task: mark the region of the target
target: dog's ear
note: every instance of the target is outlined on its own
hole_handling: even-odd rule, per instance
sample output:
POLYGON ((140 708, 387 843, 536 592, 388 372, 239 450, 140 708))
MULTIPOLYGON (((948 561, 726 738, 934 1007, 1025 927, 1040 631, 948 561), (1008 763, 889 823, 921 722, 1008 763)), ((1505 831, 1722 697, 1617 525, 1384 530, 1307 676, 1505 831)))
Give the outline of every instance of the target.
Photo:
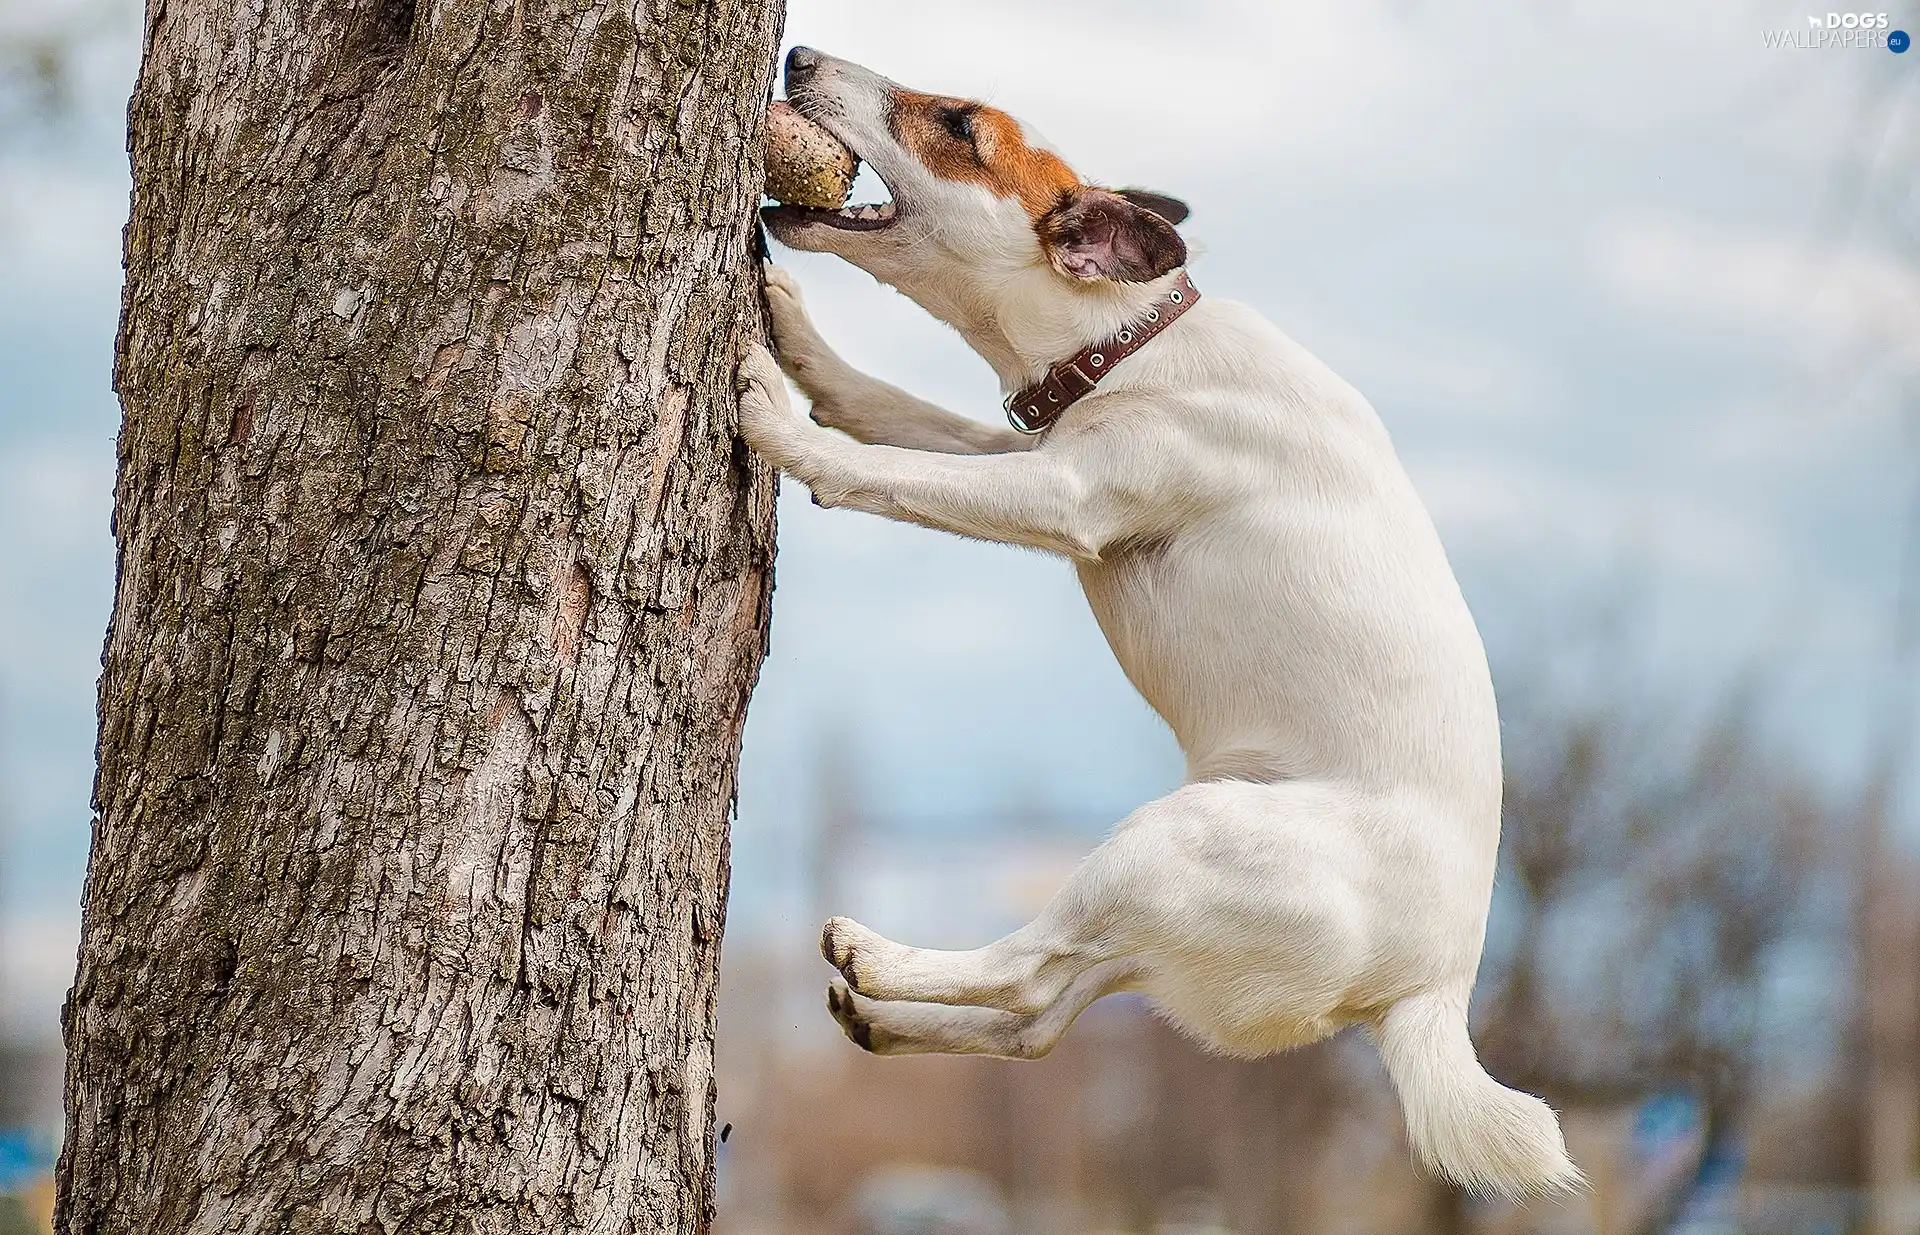
POLYGON ((1171 224, 1179 225, 1190 216, 1190 209, 1186 203, 1172 196, 1141 188, 1123 188, 1116 190, 1118 195, 1138 206, 1156 214, 1171 224))
POLYGON ((1158 213, 1142 207, 1113 191, 1083 186, 1066 197, 1035 224, 1039 239, 1056 269, 1074 278, 1143 282, 1157 278, 1182 265, 1188 256, 1186 246, 1172 225, 1158 213))

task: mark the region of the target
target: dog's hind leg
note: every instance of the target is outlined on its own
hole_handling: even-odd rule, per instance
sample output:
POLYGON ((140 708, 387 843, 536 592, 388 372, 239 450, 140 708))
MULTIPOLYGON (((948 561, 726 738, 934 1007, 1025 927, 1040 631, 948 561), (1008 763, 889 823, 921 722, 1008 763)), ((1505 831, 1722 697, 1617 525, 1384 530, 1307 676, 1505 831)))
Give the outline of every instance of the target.
POLYGON ((896 943, 850 919, 835 917, 823 928, 822 955, 840 971, 850 989, 872 1000, 982 1007, 1025 1017, 1035 1015, 1052 1006, 1083 973, 1114 957, 1090 941, 1083 943, 1071 929, 1059 930, 1043 916, 1034 923, 981 948, 959 951, 918 948, 896 943))
MULTIPOLYGON (((1136 985, 1175 1026, 1218 1050, 1253 1057, 1312 1041, 1338 1030, 1372 999, 1375 948, 1394 941, 1369 915, 1367 850, 1352 839, 1374 805, 1338 787, 1303 784, 1193 783, 1137 810, 1081 864, 1034 922, 995 942, 966 952, 905 947, 845 918, 828 922, 822 948, 853 990, 873 1000, 973 1006, 1029 1018, 1044 1012, 1090 969, 1123 959, 1136 963, 1136 985)), ((968 1025, 995 1027, 1009 1022, 973 1021, 968 1025)), ((1379 984, 1405 983, 1390 973, 1379 984)))
POLYGON ((1187 810, 1176 795, 1139 808, 1077 867, 1033 922, 984 947, 955 951, 911 947, 893 941, 849 918, 829 919, 822 933, 822 954, 838 969, 852 991, 873 1000, 982 1007, 1028 1018, 1050 1009, 1084 974, 1108 963, 1139 955, 1152 941, 1140 935, 1146 903, 1159 895, 1155 849, 1162 818, 1187 810))
POLYGON ((1093 967, 1078 976, 1052 1004, 1038 1013, 1026 1016, 990 1008, 911 1002, 880 1002, 854 994, 842 983, 832 984, 827 995, 830 1011, 851 1041, 877 1055, 941 1053, 985 1055, 1018 1059, 1037 1059, 1047 1054, 1081 1013, 1099 998, 1131 988, 1137 978, 1138 963, 1126 958, 1093 967))

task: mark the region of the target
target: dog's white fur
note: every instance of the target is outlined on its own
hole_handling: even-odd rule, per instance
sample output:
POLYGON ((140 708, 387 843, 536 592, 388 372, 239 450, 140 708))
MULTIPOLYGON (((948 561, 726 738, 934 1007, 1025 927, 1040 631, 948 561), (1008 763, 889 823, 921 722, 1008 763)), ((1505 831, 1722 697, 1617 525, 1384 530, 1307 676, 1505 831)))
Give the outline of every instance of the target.
MULTIPOLYGON (((770 265, 765 286, 781 366, 812 401, 813 422, 794 411, 774 359, 757 349, 742 362, 742 432, 760 453, 811 488, 816 500, 975 538, 1052 551, 1075 563, 1091 606, 1129 678, 1171 727, 1188 759, 1187 784, 1125 818, 1032 924, 978 950, 951 952, 903 946, 843 917, 827 923, 823 948, 845 979, 828 998, 847 1033, 875 1053, 945 1052, 1037 1058, 1095 998, 1135 989, 1184 1032, 1219 1052, 1254 1057, 1308 1043, 1356 1023, 1370 1029, 1402 1099, 1413 1144, 1430 1165, 1468 1187, 1518 1195, 1580 1186, 1549 1107, 1493 1081, 1476 1061, 1465 1016, 1488 912, 1501 810, 1501 763, 1494 695, 1480 639, 1429 519, 1372 408, 1348 385, 1251 309, 1209 295, 1035 439, 943 411, 851 368, 814 331, 792 278, 770 265)), ((1136 317, 1166 283, 1074 279, 1053 267, 1019 203, 932 174, 888 127, 892 83, 858 66, 810 53, 811 76, 788 94, 871 164, 895 193, 899 222, 874 232, 771 219, 789 246, 834 252, 901 290, 960 331, 1012 391, 1136 317)))

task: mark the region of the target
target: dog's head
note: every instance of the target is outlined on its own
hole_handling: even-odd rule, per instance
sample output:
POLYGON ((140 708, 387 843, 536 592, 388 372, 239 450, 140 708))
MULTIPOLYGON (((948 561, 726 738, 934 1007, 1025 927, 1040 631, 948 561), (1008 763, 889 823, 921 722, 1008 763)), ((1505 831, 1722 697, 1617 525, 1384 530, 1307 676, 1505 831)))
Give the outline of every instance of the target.
POLYGON ((1127 290, 1160 278, 1186 263, 1187 248, 1173 226, 1188 214, 1184 203, 1157 193, 1090 186, 1014 117, 981 103, 909 90, 863 67, 807 48, 794 48, 786 59, 786 93, 796 109, 834 133, 887 184, 892 201, 831 211, 784 204, 762 212, 775 237, 795 249, 835 253, 905 293, 970 336, 992 324, 1016 352, 1046 352, 1052 340, 1020 338, 1024 318, 1042 334, 1058 328, 1041 325, 1079 308, 1092 317, 1135 298, 1127 290))

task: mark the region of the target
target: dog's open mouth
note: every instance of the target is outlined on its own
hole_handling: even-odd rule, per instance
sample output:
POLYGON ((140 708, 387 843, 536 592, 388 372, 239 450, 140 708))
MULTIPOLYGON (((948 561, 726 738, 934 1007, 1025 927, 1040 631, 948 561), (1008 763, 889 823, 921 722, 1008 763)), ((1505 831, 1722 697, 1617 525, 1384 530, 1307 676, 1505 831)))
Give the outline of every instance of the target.
POLYGON ((889 188, 876 171, 859 159, 857 152, 853 152, 857 174, 855 188, 864 187, 858 181, 868 180, 886 195, 885 199, 830 208, 797 203, 782 202, 764 209, 763 216, 788 223, 815 224, 850 231, 875 231, 891 226, 898 220, 898 209, 889 188), (867 175, 860 176, 857 169, 865 169, 867 175))
POLYGON ((871 231, 891 226, 897 220, 897 207, 891 199, 883 202, 852 205, 834 209, 783 203, 763 208, 763 216, 789 222, 814 223, 849 231, 871 231))

